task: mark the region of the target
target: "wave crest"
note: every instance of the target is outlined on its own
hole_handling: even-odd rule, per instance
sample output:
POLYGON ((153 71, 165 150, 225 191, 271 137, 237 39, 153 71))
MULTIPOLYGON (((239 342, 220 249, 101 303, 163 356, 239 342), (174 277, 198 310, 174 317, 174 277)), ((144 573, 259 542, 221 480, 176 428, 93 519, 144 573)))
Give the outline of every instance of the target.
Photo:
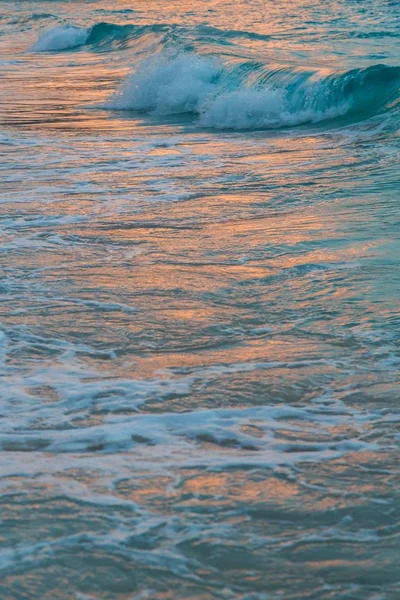
POLYGON ((89 33, 87 29, 66 25, 68 26, 57 26, 42 32, 37 41, 32 47, 31 50, 35 52, 45 52, 58 51, 75 48, 85 44, 89 36, 89 33))
MULTIPOLYGON (((48 29, 41 33, 38 40, 31 49, 35 51, 51 51, 72 49, 78 46, 87 45, 96 51, 125 48, 140 38, 153 37, 159 40, 161 44, 176 43, 191 46, 193 42, 200 43, 213 43, 227 45, 233 45, 234 41, 242 39, 265 41, 269 40, 270 36, 239 30, 223 30, 209 26, 201 25, 190 28, 174 24, 163 24, 139 25, 131 23, 123 24, 100 22, 86 29, 70 25, 58 26, 48 29), (74 40, 74 32, 78 35, 77 44, 74 40)), ((38 18, 42 18, 53 15, 38 15, 38 18)))
POLYGON ((70 26, 55 27, 42 33, 32 50, 40 52, 64 50, 84 45, 95 51, 110 51, 116 48, 128 48, 133 57, 146 57, 110 99, 105 107, 110 109, 140 111, 160 115, 193 114, 201 126, 222 129, 266 129, 325 121, 344 117, 351 121, 362 120, 399 104, 400 68, 378 65, 347 71, 332 71, 308 68, 271 66, 262 57, 255 61, 244 57, 239 46, 227 38, 251 35, 244 32, 220 31, 209 27, 199 26, 191 29, 165 24, 152 25, 116 24, 100 22, 87 29, 70 26))
POLYGON ((191 53, 172 56, 167 54, 145 59, 127 78, 105 106, 110 109, 139 111, 159 115, 169 115, 191 113, 198 116, 200 126, 222 129, 264 129, 318 122, 344 116, 358 117, 374 113, 397 94, 400 77, 400 69, 382 65, 340 73, 328 73, 316 70, 269 68, 259 63, 243 62, 223 63, 220 59, 191 53))

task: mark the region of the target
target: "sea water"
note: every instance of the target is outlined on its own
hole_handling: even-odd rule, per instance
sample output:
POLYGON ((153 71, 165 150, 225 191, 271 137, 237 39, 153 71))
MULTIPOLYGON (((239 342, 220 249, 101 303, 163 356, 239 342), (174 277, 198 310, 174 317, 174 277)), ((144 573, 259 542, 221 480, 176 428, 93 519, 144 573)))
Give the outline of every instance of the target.
POLYGON ((47 1, 3 0, 0 7, 0 399, 0 599, 13 600, 400 600, 400 521, 400 300, 400 166, 400 6, 396 0, 295 0, 47 1))

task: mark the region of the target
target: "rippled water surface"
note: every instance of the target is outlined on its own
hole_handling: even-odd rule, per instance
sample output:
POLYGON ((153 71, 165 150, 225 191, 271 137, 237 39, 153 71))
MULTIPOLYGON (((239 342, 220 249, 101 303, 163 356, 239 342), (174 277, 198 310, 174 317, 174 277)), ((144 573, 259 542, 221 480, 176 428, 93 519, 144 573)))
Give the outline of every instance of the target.
POLYGON ((398 1, 238 1, 2 1, 0 9, 0 400, 0 599, 9 600, 400 600, 400 467, 399 450, 400 285, 399 240, 400 7, 398 1))

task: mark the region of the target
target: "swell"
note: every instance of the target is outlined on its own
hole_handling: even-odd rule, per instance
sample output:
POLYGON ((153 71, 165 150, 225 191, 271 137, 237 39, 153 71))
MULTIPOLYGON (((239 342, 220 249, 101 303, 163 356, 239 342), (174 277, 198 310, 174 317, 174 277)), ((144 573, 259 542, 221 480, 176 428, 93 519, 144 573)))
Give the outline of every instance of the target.
POLYGON ((106 44, 112 41, 128 41, 131 39, 135 39, 145 34, 152 34, 167 33, 171 38, 175 37, 185 39, 193 38, 207 40, 205 41, 233 40, 243 38, 253 40, 267 41, 271 36, 240 30, 224 30, 202 24, 192 28, 170 24, 135 25, 131 24, 123 25, 101 22, 90 28, 88 38, 86 43, 92 45, 101 45, 106 44))
POLYGON ((270 36, 239 30, 222 30, 210 26, 200 25, 193 28, 189 28, 172 24, 155 24, 149 25, 123 24, 116 24, 105 22, 100 22, 88 28, 66 25, 56 26, 41 32, 37 41, 32 47, 33 51, 41 52, 66 50, 84 46, 89 47, 95 51, 109 51, 113 49, 119 49, 128 47, 138 39, 150 36, 159 37, 167 36, 163 39, 163 43, 179 43, 182 47, 186 44, 189 48, 193 42, 210 42, 218 44, 229 44, 230 40, 243 39, 266 41, 270 39, 270 36))

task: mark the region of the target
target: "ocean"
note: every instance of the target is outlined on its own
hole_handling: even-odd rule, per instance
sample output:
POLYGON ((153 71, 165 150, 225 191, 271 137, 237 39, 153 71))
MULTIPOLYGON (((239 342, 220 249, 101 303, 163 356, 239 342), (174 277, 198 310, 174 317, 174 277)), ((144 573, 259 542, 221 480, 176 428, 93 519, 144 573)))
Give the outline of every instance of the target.
POLYGON ((400 3, 396 0, 169 0, 86 0, 1 0, 0 7, 0 599, 4 600, 400 600, 400 426, 400 3))

